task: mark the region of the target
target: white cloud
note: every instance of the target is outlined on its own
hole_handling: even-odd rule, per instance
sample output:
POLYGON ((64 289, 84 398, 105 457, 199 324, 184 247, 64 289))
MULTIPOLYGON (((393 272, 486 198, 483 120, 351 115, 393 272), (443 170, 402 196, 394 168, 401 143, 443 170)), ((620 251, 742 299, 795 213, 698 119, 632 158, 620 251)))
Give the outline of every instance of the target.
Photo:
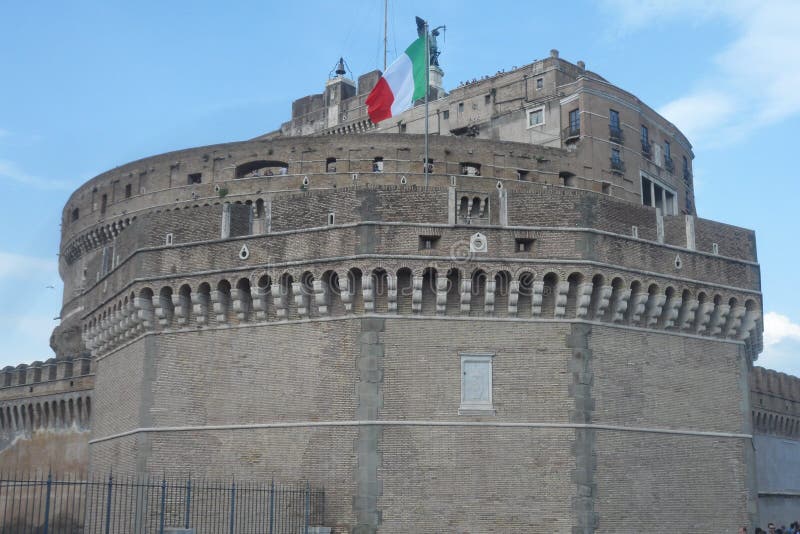
POLYGON ((26 172, 13 162, 6 160, 0 160, 0 181, 10 181, 33 187, 40 189, 52 189, 61 190, 70 189, 70 184, 65 181, 44 179, 39 177, 34 176, 26 172))
POLYGON ((662 107, 660 112, 679 127, 694 141, 714 145, 730 144, 743 139, 755 130, 800 113, 800 100, 794 95, 800 83, 800 33, 796 27, 800 16, 800 3, 793 0, 709 0, 702 2, 691 0, 606 0, 605 4, 617 17, 620 32, 629 33, 644 29, 650 24, 670 19, 678 19, 692 23, 719 21, 731 23, 738 36, 714 59, 715 67, 686 94, 662 107))
POLYGON ((800 342, 800 324, 792 322, 790 318, 784 315, 774 312, 767 312, 764 316, 764 342, 765 346, 772 346, 787 340, 791 340, 800 342))
POLYGON ((49 259, 4 252, 0 252, 0 280, 10 278, 37 278, 41 279, 43 284, 48 284, 58 279, 57 262, 55 259, 49 259))
POLYGON ((800 376, 800 324, 795 323, 787 316, 774 312, 767 312, 764 317, 764 350, 757 361, 758 365, 796 376, 800 376))

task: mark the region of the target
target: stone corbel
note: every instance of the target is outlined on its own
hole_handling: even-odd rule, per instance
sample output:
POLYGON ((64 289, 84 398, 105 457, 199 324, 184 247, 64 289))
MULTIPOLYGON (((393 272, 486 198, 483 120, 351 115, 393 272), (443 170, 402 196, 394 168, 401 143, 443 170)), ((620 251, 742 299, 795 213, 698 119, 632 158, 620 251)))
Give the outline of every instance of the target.
POLYGON ((649 298, 649 293, 640 291, 632 296, 630 300, 630 324, 637 324, 645 310, 646 304, 649 298))
POLYGON ((251 309, 250 299, 247 298, 250 293, 245 290, 236 288, 231 290, 232 303, 232 307, 239 321, 246 321, 250 317, 251 309))
POLYGON ((709 326, 709 334, 713 336, 721 334, 723 328, 727 321, 728 316, 730 312, 730 306, 726 304, 718 304, 712 314, 709 326))
POLYGON ((462 314, 469 314, 470 310, 470 305, 472 293, 472 283, 471 279, 461 279, 460 302, 460 309, 462 314))
POLYGON ((731 311, 729 320, 722 334, 727 338, 735 338, 738 334, 747 309, 743 306, 735 306, 731 311))
POLYGON ((612 313, 611 318, 613 323, 621 323, 624 319, 624 315, 628 308, 629 300, 631 296, 631 289, 620 289, 617 294, 612 306, 612 313))
POLYGON ((299 317, 310 317, 309 297, 302 282, 292 282, 292 288, 293 296, 297 313, 299 317))
POLYGON ((413 276, 412 281, 412 313, 417 314, 421 312, 422 302, 423 280, 423 276, 413 276))
POLYGON ((682 296, 674 296, 666 305, 663 312, 663 328, 668 329, 674 326, 678 318, 682 303, 682 296))
POLYGON ((188 321, 187 312, 189 308, 188 298, 186 296, 179 293, 173 293, 171 297, 173 305, 175 319, 177 324, 180 326, 186 325, 188 321))
POLYGON ((696 333, 703 333, 707 330, 711 315, 714 309, 714 302, 707 301, 698 305, 698 309, 696 315, 696 333))
POLYGON ((436 315, 445 315, 446 313, 448 282, 447 276, 437 276, 436 283, 436 315))
POLYGON ((554 313, 554 317, 559 318, 565 317, 569 290, 569 281, 562 281, 557 283, 555 288, 554 313))
POLYGON ((690 299, 683 303, 678 319, 678 328, 682 330, 689 329, 693 323, 699 303, 697 299, 690 299))
MULTIPOLYGON (((321 280, 314 280, 313 286, 315 301, 318 311, 321 316, 328 316, 330 313, 330 298, 328 285, 321 280)), ((365 308, 366 306, 366 299, 365 301, 365 308)))
POLYGON ((496 280, 492 279, 487 279, 485 285, 484 312, 488 315, 492 315, 495 310, 495 302, 496 284, 496 280))
POLYGON ((576 318, 586 318, 588 315, 592 292, 593 290, 593 284, 590 282, 585 282, 577 286, 576 303, 576 318))
POLYGON ((143 328, 148 330, 154 328, 154 313, 152 300, 141 297, 134 297, 134 306, 137 311, 137 315, 143 328))
POLYGON ((193 295, 192 312, 197 325, 204 325, 208 324, 209 305, 208 298, 208 294, 199 292, 193 295))
MULTIPOLYGON (((353 305, 353 296, 349 277, 347 271, 339 273, 338 274, 339 287, 341 300, 345 309, 345 313, 352 313, 353 305)), ((396 294, 396 288, 395 290, 395 296, 396 294)))
POLYGON ((650 327, 656 326, 662 313, 663 307, 666 301, 666 295, 662 293, 658 293, 651 296, 647 301, 645 313, 645 326, 650 327))
POLYGON ((368 274, 362 277, 362 286, 361 286, 363 298, 364 312, 367 313, 373 313, 375 310, 375 299, 374 280, 371 275, 368 274))
POLYGON ((508 312, 509 317, 516 317, 518 313, 519 291, 519 281, 511 281, 509 285, 508 312))
POLYGON ((759 310, 747 310, 744 315, 737 335, 737 339, 744 341, 750 338, 756 326, 756 322, 760 315, 759 310))
POLYGON ((230 296, 219 290, 211 290, 210 295, 213 312, 218 323, 223 323, 227 322, 227 316, 230 304, 229 297, 230 296))
POLYGON ((544 281, 534 281, 532 285, 531 308, 532 306, 532 317, 537 317, 541 316, 542 311, 542 307, 544 288, 544 281))
POLYGON ((253 309, 257 321, 263 321, 267 320, 267 310, 269 294, 269 287, 255 287, 253 295, 253 309))
POLYGON ((593 318, 596 320, 602 320, 608 308, 611 296, 613 291, 613 287, 609 285, 603 285, 597 290, 599 291, 593 312, 593 318))

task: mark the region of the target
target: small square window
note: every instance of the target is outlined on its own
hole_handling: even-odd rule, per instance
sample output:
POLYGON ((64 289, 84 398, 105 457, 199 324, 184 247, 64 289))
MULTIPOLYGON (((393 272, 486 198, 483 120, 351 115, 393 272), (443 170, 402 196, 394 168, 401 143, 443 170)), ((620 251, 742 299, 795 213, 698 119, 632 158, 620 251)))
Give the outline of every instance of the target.
POLYGON ((521 181, 524 181, 528 179, 529 171, 527 170, 518 169, 517 172, 517 179, 521 181))
POLYGON ((515 252, 528 252, 532 251, 534 239, 530 238, 515 238, 515 252))
POLYGON ((544 124, 544 108, 536 108, 528 111, 528 128, 532 127, 539 126, 544 124))
POLYGON ((536 83, 536 89, 539 90, 543 89, 543 78, 537 78, 536 83))
POLYGON ((187 179, 187 183, 190 185, 195 184, 200 184, 202 181, 202 173, 193 173, 188 175, 187 179))
POLYGON ((440 239, 440 236, 421 235, 419 238, 419 250, 432 250, 438 248, 438 243, 440 239))
POLYGON ((461 353, 461 400, 458 414, 465 415, 494 414, 492 399, 492 391, 493 387, 492 380, 492 366, 494 354, 480 353, 461 353))

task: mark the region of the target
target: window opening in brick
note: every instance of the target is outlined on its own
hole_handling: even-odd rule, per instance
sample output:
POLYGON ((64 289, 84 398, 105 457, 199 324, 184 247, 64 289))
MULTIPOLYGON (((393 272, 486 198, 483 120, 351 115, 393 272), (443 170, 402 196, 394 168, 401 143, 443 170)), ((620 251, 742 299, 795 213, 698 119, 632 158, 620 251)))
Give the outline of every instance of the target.
POLYGON ((75 208, 72 210, 71 217, 71 221, 73 222, 78 220, 79 218, 79 208, 75 208))
POLYGON ((131 197, 132 195, 132 184, 126 184, 125 189, 125 197, 126 199, 131 197))
POLYGON ((107 194, 103 194, 101 198, 101 205, 100 210, 101 214, 105 214, 107 207, 107 194))
POLYGON ((529 252, 532 250, 534 239, 530 238, 515 238, 515 252, 529 252))
POLYGON ((337 162, 336 158, 332 157, 328 157, 326 160, 326 172, 330 173, 334 173, 337 172, 336 162, 337 162))
POLYGON ((383 172, 384 168, 384 161, 383 157, 375 157, 373 160, 373 172, 378 173, 383 172))
POLYGON ((539 90, 543 89, 543 78, 537 78, 536 81, 536 89, 539 90))
POLYGON ((425 235, 419 235, 419 250, 429 250, 436 249, 441 236, 425 235))
POLYGON ((200 184, 202 181, 202 173, 192 173, 187 175, 187 182, 189 185, 196 184, 200 184))

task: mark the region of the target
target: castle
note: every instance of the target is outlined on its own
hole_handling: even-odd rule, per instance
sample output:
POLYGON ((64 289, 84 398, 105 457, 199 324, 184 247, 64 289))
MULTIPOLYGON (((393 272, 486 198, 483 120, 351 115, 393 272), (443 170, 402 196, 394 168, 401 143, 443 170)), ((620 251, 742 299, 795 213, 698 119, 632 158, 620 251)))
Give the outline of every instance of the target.
POLYGON ((431 66, 430 151, 424 161, 423 105, 375 126, 367 117, 364 100, 381 75, 377 70, 350 81, 341 71, 326 81, 324 92, 295 100, 290 121, 254 140, 187 149, 138 160, 95 177, 76 190, 64 207, 59 269, 65 286, 61 322, 51 339, 56 359, 3 369, 0 387, 0 463, 32 468, 50 464, 102 472, 306 479, 327 489, 326 522, 339 532, 642 532, 670 525, 674 531, 726 532, 792 511, 798 490, 773 462, 791 457, 800 440, 797 427, 800 380, 752 366, 762 348, 760 275, 754 232, 697 217, 693 193, 691 145, 681 132, 638 98, 552 51, 548 58, 444 91, 440 67, 431 66))

